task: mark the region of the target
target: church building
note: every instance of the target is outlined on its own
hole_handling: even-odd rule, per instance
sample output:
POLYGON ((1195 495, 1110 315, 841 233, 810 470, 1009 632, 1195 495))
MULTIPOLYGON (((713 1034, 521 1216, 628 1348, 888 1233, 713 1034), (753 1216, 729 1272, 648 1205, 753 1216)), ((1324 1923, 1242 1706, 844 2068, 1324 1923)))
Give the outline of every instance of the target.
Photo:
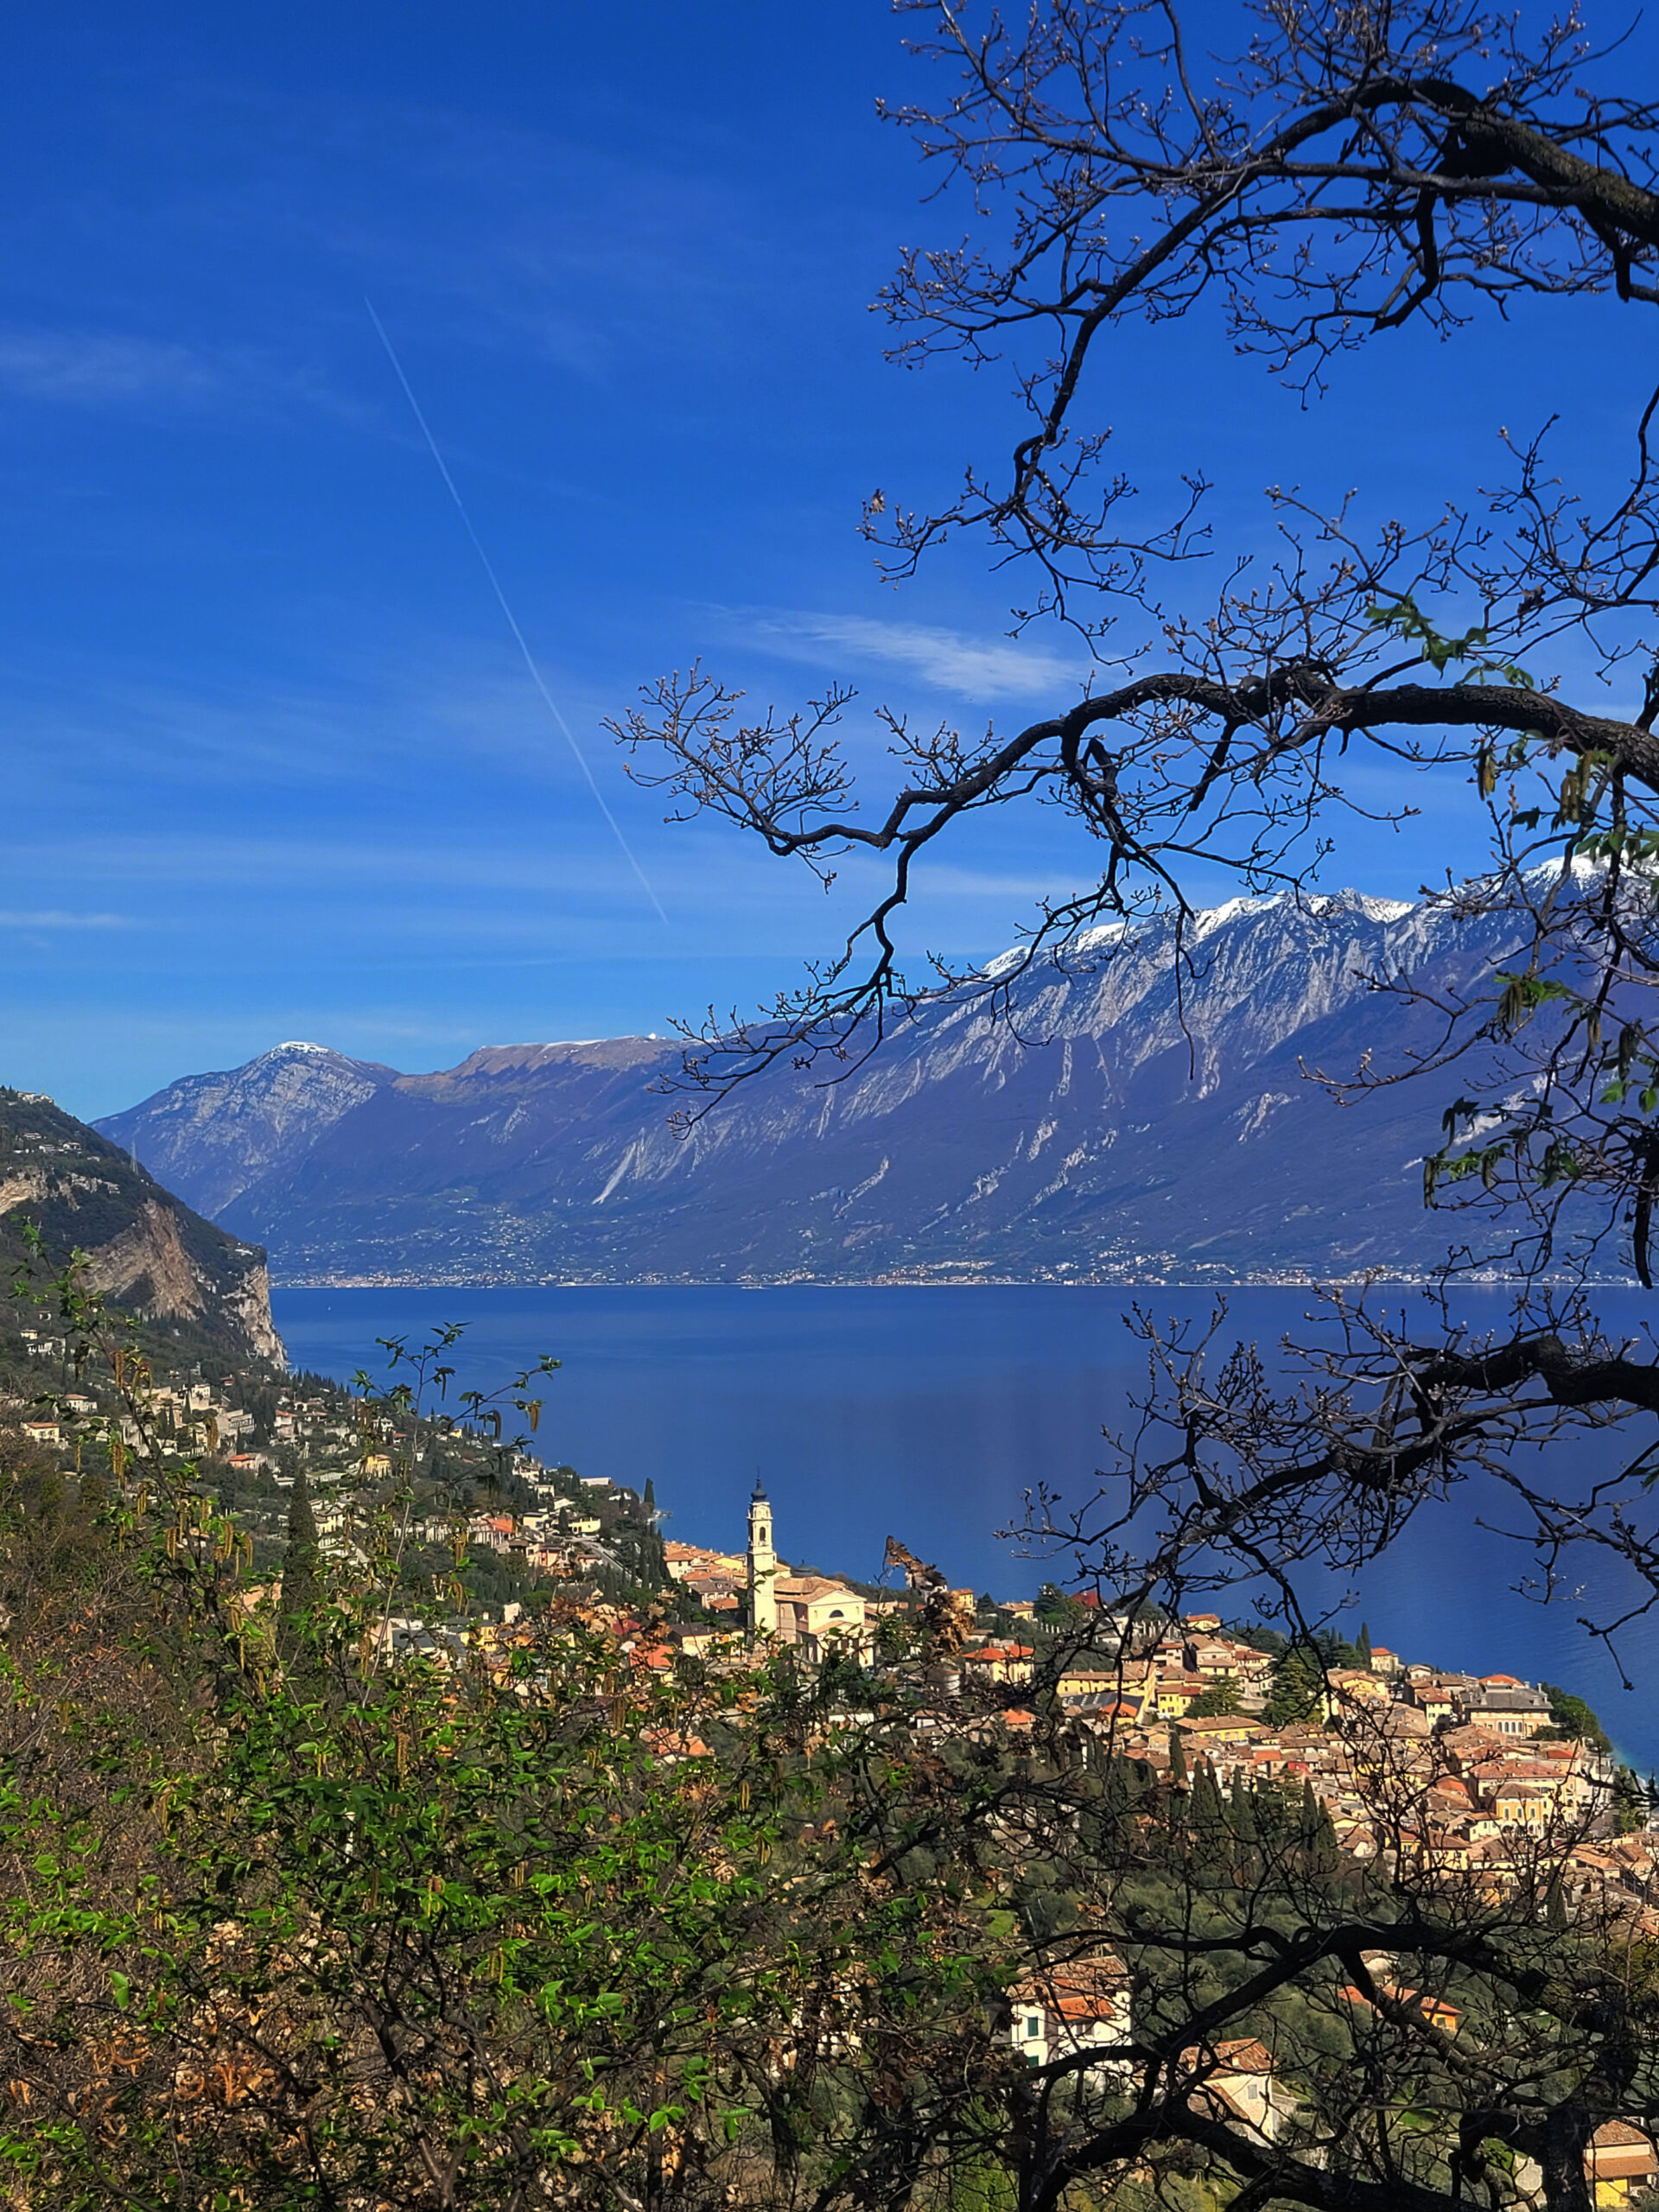
POLYGON ((772 1506, 758 1478, 749 1505, 747 1567, 748 1618, 753 1638, 772 1638, 798 1649, 804 1658, 819 1662, 835 1644, 860 1657, 868 1656, 872 1644, 865 1600, 859 1593, 830 1578, 792 1575, 775 1554, 772 1506))

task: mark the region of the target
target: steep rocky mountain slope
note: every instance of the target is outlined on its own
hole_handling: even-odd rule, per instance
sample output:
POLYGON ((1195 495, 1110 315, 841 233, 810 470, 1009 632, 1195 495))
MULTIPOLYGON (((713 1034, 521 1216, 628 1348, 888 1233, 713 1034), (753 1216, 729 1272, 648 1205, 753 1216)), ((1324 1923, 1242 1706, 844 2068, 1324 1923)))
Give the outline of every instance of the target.
POLYGON ((396 1076, 313 1046, 284 1046, 226 1075, 190 1077, 101 1126, 239 1235, 267 1243, 281 1281, 497 1281, 1245 1279, 1427 1267, 1445 1250, 1450 1224, 1421 1208, 1421 1159, 1439 1140, 1440 1091, 1410 1084, 1340 1107, 1302 1069, 1351 1070, 1366 1052, 1396 1065, 1414 1041, 1395 1001, 1368 988, 1367 976, 1408 968, 1447 982, 1484 975, 1506 948, 1496 925, 1452 926, 1433 909, 1341 894, 1311 912, 1280 899, 1236 900, 1204 916, 1179 967, 1166 926, 1092 934, 1019 982, 1010 1020, 978 1003, 935 1007, 839 1082, 830 1068, 759 1078, 677 1137, 658 1084, 678 1066, 675 1048, 648 1039, 491 1048, 438 1075, 396 1076))
POLYGON ((372 1096, 378 1087, 397 1079, 396 1070, 353 1060, 322 1046, 289 1041, 233 1071, 186 1077, 129 1114, 118 1115, 97 1125, 118 1143, 130 1148, 142 1133, 141 1155, 146 1166, 204 1212, 215 1217, 258 1177, 298 1164, 334 1123, 372 1096))
POLYGON ((55 1271, 78 1249, 89 1257, 88 1284, 145 1322, 148 1334, 164 1342, 175 1357, 217 1352, 281 1364, 285 1356, 270 1317, 265 1254, 208 1221, 172 1195, 116 1145, 39 1095, 0 1089, 0 1264, 7 1282, 27 1254, 22 1225, 32 1223, 42 1233, 41 1268, 55 1271))

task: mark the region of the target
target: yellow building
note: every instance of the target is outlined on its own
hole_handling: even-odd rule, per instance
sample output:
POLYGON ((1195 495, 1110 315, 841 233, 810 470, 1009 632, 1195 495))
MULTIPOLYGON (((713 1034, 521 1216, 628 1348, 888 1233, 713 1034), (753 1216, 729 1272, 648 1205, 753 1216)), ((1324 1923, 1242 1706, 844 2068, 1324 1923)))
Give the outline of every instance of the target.
POLYGON ((865 1601, 860 1594, 830 1578, 789 1575, 774 1551, 771 1503, 758 1479, 749 1506, 749 1540, 747 1565, 750 1629, 755 1637, 774 1637, 813 1660, 822 1659, 833 1646, 841 1646, 862 1657, 871 1647, 865 1601))
POLYGON ((1659 2163, 1651 2138, 1643 2130, 1627 2122, 1617 2120, 1605 2123, 1594 2135, 1586 2154, 1586 2177, 1592 2186, 1597 2208, 1621 2207, 1629 2201, 1632 2182, 1649 2189, 1659 2175, 1659 2163))
POLYGON ((773 1585, 777 1633, 781 1640, 802 1649, 808 1656, 822 1657, 833 1642, 861 1652, 866 1643, 865 1602, 859 1594, 828 1577, 776 1577, 773 1585))

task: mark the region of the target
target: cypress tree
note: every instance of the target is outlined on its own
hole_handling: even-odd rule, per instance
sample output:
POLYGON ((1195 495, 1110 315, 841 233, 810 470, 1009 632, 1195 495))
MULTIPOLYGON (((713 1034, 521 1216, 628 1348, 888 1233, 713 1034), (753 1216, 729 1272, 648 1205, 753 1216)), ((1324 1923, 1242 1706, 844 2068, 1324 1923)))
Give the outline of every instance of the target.
POLYGON ((1305 1780, 1297 1821, 1297 1840, 1311 1873, 1328 1875, 1335 1872, 1339 1858, 1334 1827, 1327 1810, 1316 1794, 1311 1780, 1305 1780))
POLYGON ((1319 1870, 1327 1877, 1333 1877, 1340 1869, 1341 1855, 1333 1821, 1328 1808, 1321 1804, 1315 1859, 1319 1870))
POLYGON ((642 1501, 644 1512, 648 1522, 654 1527, 657 1512, 656 1499, 653 1478, 647 1477, 645 1485, 642 1501))
POLYGON ((1171 1783, 1177 1787, 1185 1789, 1188 1781, 1188 1768, 1179 1729, 1172 1723, 1168 1733, 1170 1762, 1169 1768, 1171 1783))
POLYGON ((1372 1647, 1368 1624, 1362 1622, 1356 1647, 1361 1666, 1370 1669, 1372 1659, 1372 1647))
POLYGON ((1220 1793, 1208 1760, 1200 1758, 1192 1776, 1191 1803, 1194 1821, 1201 1827, 1217 1830, 1223 1824, 1224 1816, 1220 1793))
POLYGON ((1194 1841, 1195 1867, 1216 1873, 1230 1864, 1235 1855, 1235 1847, 1218 1785, 1208 1760, 1201 1756, 1194 1765, 1187 1803, 1188 1827, 1194 1841))
POLYGON ((1128 1764, 1121 1755, 1114 1753, 1108 1757, 1103 1779, 1101 1808, 1103 1826, 1112 1830, 1126 1817, 1139 1793, 1128 1764))

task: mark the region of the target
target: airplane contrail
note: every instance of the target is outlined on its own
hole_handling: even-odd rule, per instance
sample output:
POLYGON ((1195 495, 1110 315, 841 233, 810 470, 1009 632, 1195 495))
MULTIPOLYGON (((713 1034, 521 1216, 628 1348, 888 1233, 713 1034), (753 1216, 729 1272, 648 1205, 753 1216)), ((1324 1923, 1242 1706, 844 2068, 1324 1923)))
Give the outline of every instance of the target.
POLYGON ((563 735, 618 845, 660 919, 668 926, 668 917, 607 804, 578 741, 550 690, 471 518, 387 333, 371 302, 365 296, 365 306, 382 343, 439 473, 456 509, 534 683, 557 728, 563 735))

